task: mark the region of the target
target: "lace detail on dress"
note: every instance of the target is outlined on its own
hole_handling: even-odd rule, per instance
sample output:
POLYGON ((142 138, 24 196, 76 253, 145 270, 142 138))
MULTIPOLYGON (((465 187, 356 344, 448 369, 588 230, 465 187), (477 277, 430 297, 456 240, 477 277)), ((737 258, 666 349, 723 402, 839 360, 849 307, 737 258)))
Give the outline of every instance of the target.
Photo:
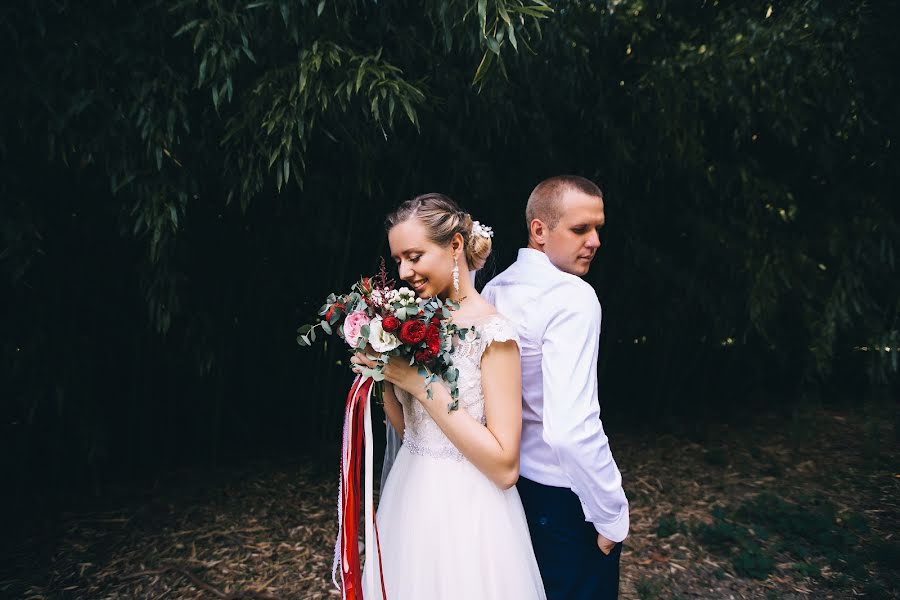
MULTIPOLYGON (((459 409, 464 410, 481 423, 485 424, 484 398, 481 383, 481 358, 486 348, 494 341, 515 341, 517 345, 519 341, 514 324, 500 314, 491 314, 476 320, 471 326, 465 339, 454 338, 453 363, 458 369, 459 409)), ((463 456, 429 415, 420 402, 402 390, 395 389, 396 395, 403 407, 405 423, 404 444, 412 454, 457 460, 464 460, 463 456)))
POLYGON ((434 458, 443 458, 452 459, 458 462, 464 460, 464 456, 456 447, 451 444, 444 446, 434 448, 421 445, 411 436, 405 435, 403 442, 411 454, 423 456, 428 456, 434 458))

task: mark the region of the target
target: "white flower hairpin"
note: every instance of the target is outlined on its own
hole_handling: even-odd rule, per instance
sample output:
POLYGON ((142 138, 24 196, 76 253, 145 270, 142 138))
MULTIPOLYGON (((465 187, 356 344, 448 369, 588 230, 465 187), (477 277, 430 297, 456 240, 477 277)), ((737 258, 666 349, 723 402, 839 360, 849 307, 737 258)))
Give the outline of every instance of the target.
POLYGON ((472 227, 472 231, 474 235, 485 238, 491 238, 495 235, 491 227, 486 225, 481 224, 479 221, 473 221, 472 227))

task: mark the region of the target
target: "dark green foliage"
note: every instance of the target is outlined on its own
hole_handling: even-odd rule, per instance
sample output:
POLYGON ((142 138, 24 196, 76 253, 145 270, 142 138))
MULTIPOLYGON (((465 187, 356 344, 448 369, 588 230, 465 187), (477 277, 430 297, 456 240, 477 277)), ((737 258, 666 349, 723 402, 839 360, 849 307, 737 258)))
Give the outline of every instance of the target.
POLYGON ((734 549, 749 545, 751 541, 751 535, 746 527, 721 519, 717 519, 711 524, 701 523, 695 528, 694 533, 698 540, 712 551, 726 555, 734 549))
POLYGON ((830 589, 842 589, 850 585, 851 581, 844 573, 840 573, 833 577, 828 579, 826 583, 830 589))
MULTIPOLYGON (((751 501, 740 506, 736 512, 736 517, 746 522, 763 525, 772 531, 777 532, 787 540, 791 540, 829 557, 843 556, 857 541, 857 537, 844 526, 837 524, 834 508, 830 503, 811 498, 799 500, 797 504, 790 503, 772 494, 761 494, 751 501)), ((794 554, 803 554, 797 545, 794 554)))
POLYGON ((805 562, 800 562, 798 563, 794 563, 793 568, 799 573, 806 577, 810 577, 811 578, 820 576, 821 570, 818 566, 813 564, 805 562))
POLYGON ((662 590, 662 584, 656 580, 644 578, 640 578, 637 582, 635 586, 636 591, 640 600, 655 600, 660 597, 660 594, 662 590))
POLYGON ((774 561, 772 556, 758 549, 751 549, 747 550, 743 550, 733 557, 732 564, 737 574, 743 577, 758 579, 765 579, 774 569, 774 561))
MULTIPOLYGON (((25 0, 0 7, 0 113, 0 291, 8 307, 0 324, 3 461, 23 490, 39 487, 39 473, 54 481, 99 485, 110 475, 278 452, 329 451, 339 432, 339 402, 348 377, 339 344, 302 354, 294 344, 295 327, 313 317, 324 295, 373 270, 386 247, 380 220, 397 203, 421 191, 445 191, 496 229, 496 268, 506 266, 522 241, 522 208, 532 186, 543 177, 572 171, 596 179, 605 190, 608 222, 602 251, 589 277, 605 307, 600 367, 606 416, 712 417, 751 405, 758 396, 778 405, 823 391, 895 390, 900 346, 898 171, 896 5, 793 0, 766 16, 767 3, 563 2, 549 9, 536 0, 373 2, 150 0, 141 3, 25 0)), ((709 454, 711 464, 724 466, 729 458, 723 449, 709 454)))
POLYGON ((763 493, 732 509, 718 507, 713 512, 714 522, 697 524, 693 530, 699 542, 715 553, 730 557, 732 566, 739 576, 764 579, 774 570, 775 554, 786 554, 796 560, 794 569, 809 577, 818 576, 825 562, 834 570, 858 578, 865 578, 864 554, 858 547, 858 537, 854 532, 866 531, 867 525, 861 515, 852 513, 839 520, 831 503, 815 498, 800 498, 795 501, 789 501, 769 493, 763 493))
POLYGON ((887 571, 892 571, 895 573, 900 573, 900 541, 893 539, 888 540, 882 540, 876 541, 868 547, 868 553, 871 558, 887 571))
POLYGON ((869 600, 891 600, 897 597, 879 580, 871 580, 866 582, 863 588, 863 597, 869 600))
POLYGON ((841 520, 844 527, 856 534, 864 534, 869 532, 869 527, 865 518, 862 514, 853 512, 855 513, 849 513, 842 515, 841 520))
POLYGON ((674 514, 670 513, 660 518, 657 529, 657 536, 660 538, 665 538, 677 533, 681 530, 680 524, 674 514))

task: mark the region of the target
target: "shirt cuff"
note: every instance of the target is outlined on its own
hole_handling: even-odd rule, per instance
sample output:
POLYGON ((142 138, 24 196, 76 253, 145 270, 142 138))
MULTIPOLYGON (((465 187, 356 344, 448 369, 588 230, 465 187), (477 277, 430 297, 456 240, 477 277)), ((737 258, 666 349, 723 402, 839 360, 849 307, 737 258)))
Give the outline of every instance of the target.
POLYGON ((597 522, 591 522, 597 532, 613 542, 621 542, 628 536, 630 525, 630 520, 628 506, 626 503, 614 521, 601 523, 597 522))

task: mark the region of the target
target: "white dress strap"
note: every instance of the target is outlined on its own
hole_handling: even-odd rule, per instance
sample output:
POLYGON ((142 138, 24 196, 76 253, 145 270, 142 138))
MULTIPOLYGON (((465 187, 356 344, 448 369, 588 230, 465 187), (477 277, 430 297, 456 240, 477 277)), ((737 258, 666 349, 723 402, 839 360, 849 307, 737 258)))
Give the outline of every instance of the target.
POLYGON ((515 342, 517 346, 520 345, 520 339, 515 324, 503 315, 498 313, 487 316, 480 325, 476 325, 476 329, 481 335, 485 349, 494 341, 502 342, 509 341, 515 342))

